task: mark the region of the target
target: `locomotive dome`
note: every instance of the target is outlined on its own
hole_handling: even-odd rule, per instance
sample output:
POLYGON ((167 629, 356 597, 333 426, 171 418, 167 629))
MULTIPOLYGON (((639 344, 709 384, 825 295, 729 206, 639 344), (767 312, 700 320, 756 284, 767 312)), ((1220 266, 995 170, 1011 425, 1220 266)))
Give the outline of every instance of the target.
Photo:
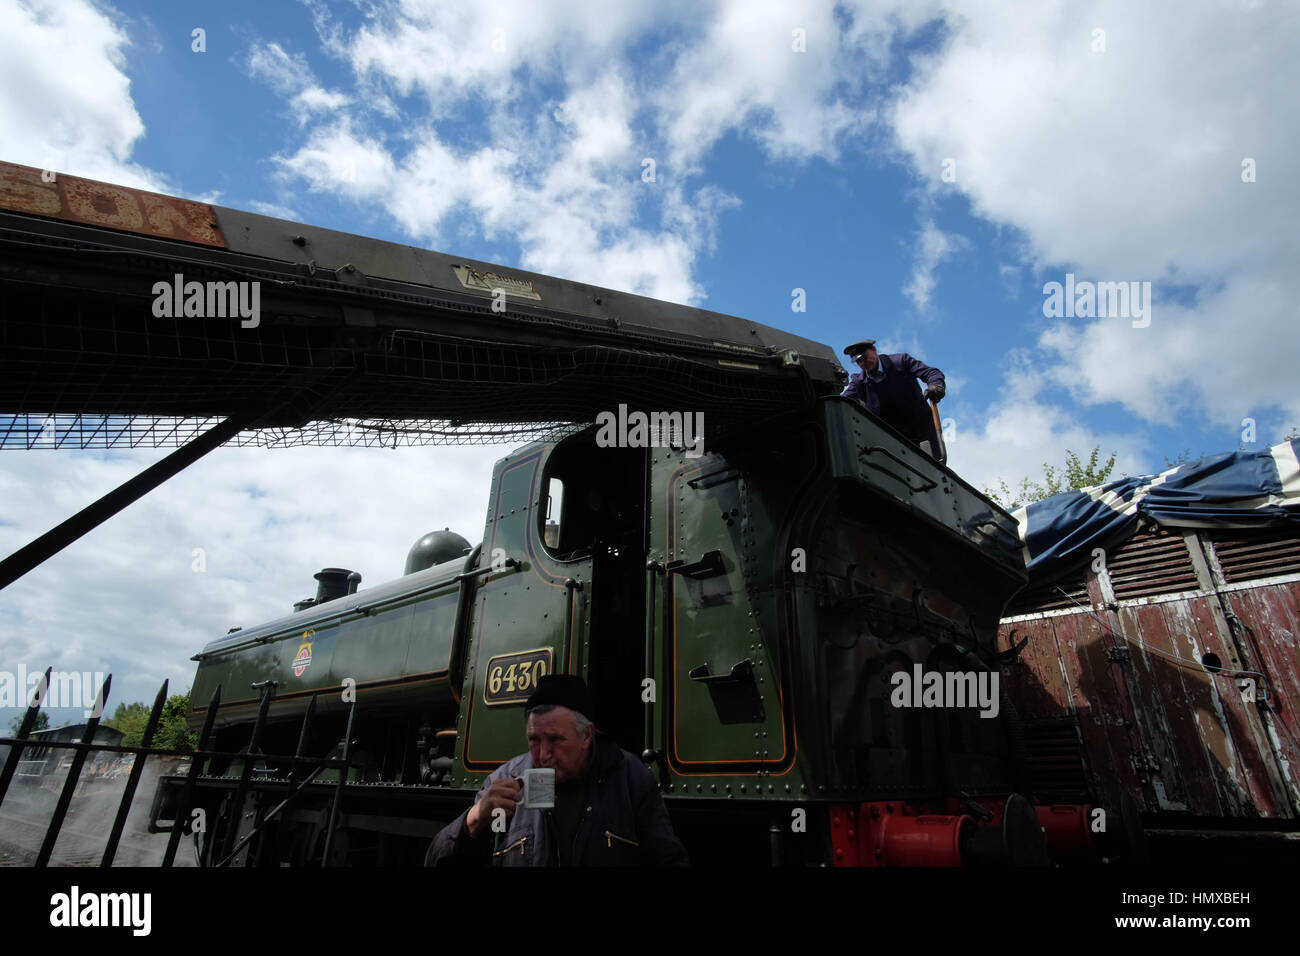
POLYGON ((403 574, 411 574, 463 556, 471 550, 471 544, 462 536, 444 527, 444 530, 431 532, 421 537, 410 549, 403 574))

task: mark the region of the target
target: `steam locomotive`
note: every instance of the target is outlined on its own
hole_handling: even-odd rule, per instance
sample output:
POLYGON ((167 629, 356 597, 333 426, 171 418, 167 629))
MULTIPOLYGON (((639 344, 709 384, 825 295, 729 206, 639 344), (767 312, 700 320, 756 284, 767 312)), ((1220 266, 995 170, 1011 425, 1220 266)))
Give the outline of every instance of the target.
MULTIPOLYGON (((239 808, 229 805, 242 761, 211 768, 197 797, 209 820, 240 821, 242 836, 284 793, 294 754, 350 755, 344 785, 333 770, 247 843, 243 862, 318 862, 331 800, 342 800, 345 820, 326 863, 417 863, 431 835, 466 807, 486 774, 524 748, 522 704, 544 673, 581 673, 592 689, 597 727, 643 758, 657 775, 676 829, 696 862, 870 865, 1047 862, 1050 841, 1067 855, 1089 844, 1089 806, 1033 807, 1015 708, 998 687, 997 630, 1003 607, 1025 581, 1013 518, 852 401, 830 396, 747 429, 718 434, 707 443, 604 447, 594 426, 525 446, 494 467, 482 542, 476 546, 448 530, 424 536, 411 550, 401 579, 360 591, 357 572, 328 568, 317 574, 318 592, 286 617, 227 635, 203 648, 191 696, 193 729, 212 719, 218 751, 248 753, 255 719, 266 702, 252 778, 239 808), (967 702, 898 689, 931 674, 930 685, 973 688, 967 702), (997 695, 976 707, 975 684, 997 695), (303 740, 304 716, 314 700, 311 729, 303 740), (215 714, 205 703, 221 687, 215 714)), ((202 845, 230 836, 217 827, 198 837, 202 845)))

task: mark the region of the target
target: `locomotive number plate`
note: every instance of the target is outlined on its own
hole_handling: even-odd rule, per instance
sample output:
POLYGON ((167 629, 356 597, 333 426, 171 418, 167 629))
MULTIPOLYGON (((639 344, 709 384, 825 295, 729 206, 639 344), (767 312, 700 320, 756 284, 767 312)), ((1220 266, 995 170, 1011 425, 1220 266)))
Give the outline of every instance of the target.
POLYGON ((484 702, 490 706, 525 701, 535 689, 539 679, 552 672, 552 651, 549 647, 494 657, 488 661, 487 678, 484 688, 484 702))

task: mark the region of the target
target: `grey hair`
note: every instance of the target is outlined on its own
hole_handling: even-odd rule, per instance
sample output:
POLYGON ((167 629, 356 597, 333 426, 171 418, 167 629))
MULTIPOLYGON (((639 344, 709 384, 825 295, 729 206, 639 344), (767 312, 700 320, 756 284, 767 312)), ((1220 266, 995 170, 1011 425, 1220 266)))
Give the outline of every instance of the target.
POLYGON ((544 715, 558 709, 564 709, 569 711, 573 717, 576 731, 579 737, 586 737, 587 729, 592 726, 592 721, 581 713, 561 705, 553 704, 542 704, 526 711, 525 718, 535 715, 544 715))

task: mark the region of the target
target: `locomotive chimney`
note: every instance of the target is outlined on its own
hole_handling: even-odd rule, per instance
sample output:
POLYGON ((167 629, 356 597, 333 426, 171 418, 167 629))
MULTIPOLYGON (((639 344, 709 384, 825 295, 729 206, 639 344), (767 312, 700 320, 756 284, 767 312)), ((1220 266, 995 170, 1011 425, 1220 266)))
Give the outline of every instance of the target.
POLYGON ((355 593, 362 579, 360 573, 346 569, 338 568, 324 568, 313 576, 319 582, 314 604, 320 604, 344 596, 355 593))

